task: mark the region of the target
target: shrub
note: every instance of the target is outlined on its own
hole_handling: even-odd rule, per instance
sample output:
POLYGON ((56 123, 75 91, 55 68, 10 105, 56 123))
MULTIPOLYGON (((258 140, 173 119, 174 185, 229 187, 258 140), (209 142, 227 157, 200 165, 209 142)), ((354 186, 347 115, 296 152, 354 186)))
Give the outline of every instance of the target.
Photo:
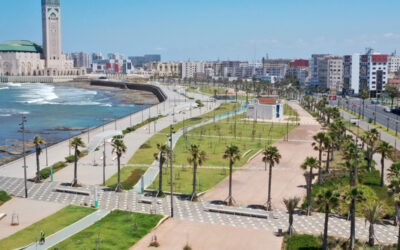
POLYGON ((1 205, 7 201, 11 199, 11 195, 10 197, 5 191, 1 190, 0 191, 0 205, 1 205))
POLYGON ((183 248, 183 250, 192 250, 192 249, 187 243, 183 248))
POLYGON ((317 237, 312 235, 294 235, 290 237, 287 234, 285 237, 286 250, 300 250, 307 249, 312 250, 321 249, 321 245, 317 237))
MULTIPOLYGON (((41 169, 40 174, 41 178, 43 179, 47 179, 51 174, 51 169, 50 167, 46 167, 46 168, 41 169)), ((67 166, 68 165, 64 162, 61 161, 56 163, 53 166, 53 173, 57 172, 58 171, 67 166)))
POLYGON ((75 156, 74 155, 70 155, 66 157, 65 158, 66 162, 71 163, 73 163, 75 160, 75 156))
POLYGON ((204 104, 200 101, 202 100, 197 99, 195 102, 198 106, 199 107, 204 107, 204 104))
POLYGON ((147 144, 149 143, 145 143, 141 145, 140 148, 140 149, 144 149, 151 148, 151 145, 147 144))

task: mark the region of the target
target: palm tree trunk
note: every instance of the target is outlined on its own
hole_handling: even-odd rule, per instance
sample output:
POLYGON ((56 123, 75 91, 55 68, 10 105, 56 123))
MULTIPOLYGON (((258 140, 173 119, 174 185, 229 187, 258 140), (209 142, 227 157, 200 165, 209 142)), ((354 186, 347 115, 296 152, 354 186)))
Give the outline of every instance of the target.
POLYGON ((117 158, 118 172, 118 184, 117 182, 116 192, 121 192, 121 188, 120 173, 120 156, 119 154, 117 158))
POLYGON ((289 213, 289 227, 288 232, 291 237, 293 233, 293 211, 292 211, 290 212, 289 213))
POLYGON ((322 177, 321 173, 322 171, 321 167, 322 169, 322 163, 321 165, 322 159, 322 152, 323 151, 319 150, 319 163, 318 178, 318 184, 322 184, 322 177))
POLYGON ((399 224, 399 206, 398 202, 395 202, 395 213, 394 222, 394 226, 400 225, 399 224))
POLYGON ((325 217, 324 228, 323 245, 323 250, 326 250, 327 248, 328 231, 328 227, 329 213, 329 205, 326 205, 325 217))
POLYGON ((331 155, 331 159, 329 160, 334 161, 334 153, 335 149, 336 148, 332 147, 331 155))
MULTIPOLYGON (((196 187, 197 183, 197 164, 194 164, 193 169, 193 188, 191 200, 193 200, 197 199, 196 187)), ((172 186, 172 183, 171 184, 172 186)))
POLYGON ((233 163, 234 162, 230 161, 230 165, 229 170, 230 168, 229 179, 229 188, 228 201, 228 205, 231 206, 233 205, 232 192, 232 167, 233 163))
POLYGON ((356 202, 354 198, 353 198, 351 202, 350 211, 350 221, 351 219, 350 227, 351 225, 350 232, 350 249, 353 250, 354 250, 355 246, 355 210, 356 202))
POLYGON ((312 201, 311 197, 312 193, 312 185, 313 175, 312 168, 310 168, 309 179, 309 183, 307 189, 307 216, 309 216, 311 215, 312 207, 312 201))
POLYGON ((270 163, 269 168, 269 175, 268 192, 268 197, 267 206, 267 210, 270 211, 272 210, 271 193, 271 189, 272 175, 272 166, 270 163))
POLYGON ((380 184, 382 188, 384 185, 384 162, 385 156, 386 155, 382 154, 381 163, 381 182, 380 184))
POLYGON ((397 249, 398 250, 400 250, 400 228, 399 226, 398 236, 397 249))
POLYGON ((75 146, 74 159, 74 177, 72 186, 76 186, 77 184, 77 166, 78 156, 77 152, 78 150, 78 146, 75 146))
POLYGON ((374 227, 373 223, 370 223, 369 230, 369 238, 368 242, 371 247, 375 246, 374 245, 374 227))
POLYGON ((36 178, 35 182, 40 182, 40 165, 38 148, 36 148, 36 163, 37 167, 36 178))
POLYGON ((329 173, 330 158, 330 149, 328 149, 327 152, 326 169, 326 172, 329 173))

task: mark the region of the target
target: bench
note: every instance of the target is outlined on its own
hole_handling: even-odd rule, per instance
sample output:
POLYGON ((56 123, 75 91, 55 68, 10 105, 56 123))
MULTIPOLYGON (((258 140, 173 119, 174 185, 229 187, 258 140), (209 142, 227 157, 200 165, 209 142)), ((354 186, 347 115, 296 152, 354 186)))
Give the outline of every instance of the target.
POLYGON ((153 203, 153 200, 151 199, 141 198, 143 199, 139 199, 139 201, 140 203, 151 204, 153 203))
POLYGON ((245 211, 238 210, 227 208, 205 207, 207 208, 204 209, 210 212, 214 212, 228 214, 238 215, 251 217, 264 218, 268 219, 269 215, 268 213, 257 212, 245 211))
POLYGON ((54 191, 59 192, 70 193, 74 194, 78 194, 90 196, 91 193, 88 191, 76 189, 65 188, 57 187, 59 188, 55 188, 54 191))
POLYGON ((0 220, 1 220, 8 214, 5 213, 0 213, 0 220))

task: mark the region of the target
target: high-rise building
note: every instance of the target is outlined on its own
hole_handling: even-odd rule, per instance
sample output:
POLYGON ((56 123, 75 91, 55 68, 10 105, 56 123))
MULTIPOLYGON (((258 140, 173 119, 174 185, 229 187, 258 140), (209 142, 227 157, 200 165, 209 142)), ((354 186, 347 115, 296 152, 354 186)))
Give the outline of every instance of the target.
POLYGON ((297 59, 292 62, 290 62, 289 67, 287 74, 290 74, 296 76, 299 81, 300 85, 304 85, 309 81, 310 75, 309 60, 299 59, 297 59))
POLYGON ((71 57, 74 63, 74 67, 81 68, 90 68, 91 61, 90 59, 90 55, 84 52, 77 52, 75 53, 71 53, 71 57))
POLYGON ((351 55, 347 55, 343 57, 343 94, 348 95, 358 95, 359 93, 359 87, 360 65, 360 54, 354 53, 356 54, 351 55))
POLYGON ((319 85, 318 86, 323 89, 326 89, 332 92, 342 92, 343 72, 343 57, 327 56, 319 59, 318 71, 318 75, 319 79, 318 81, 319 85))
POLYGON ((125 56, 119 53, 109 53, 108 56, 109 59, 114 60, 124 60, 125 56))
POLYGON ((103 53, 92 53, 92 61, 103 60, 104 58, 102 54, 103 53))
POLYGON ((147 63, 152 62, 160 62, 161 60, 161 55, 155 54, 151 55, 137 56, 133 56, 127 58, 132 61, 133 66, 138 67, 144 67, 147 63))
POLYGON ((279 79, 283 79, 286 76, 288 68, 289 68, 289 63, 292 61, 289 59, 263 59, 263 63, 264 73, 271 76, 275 76, 279 78, 279 79))
POLYGON ((195 78, 196 75, 201 73, 205 73, 205 66, 204 62, 182 62, 182 79, 187 78, 195 78))
POLYGON ((319 60, 324 57, 326 56, 330 56, 327 54, 313 54, 311 59, 310 62, 311 73, 310 86, 314 87, 318 87, 319 85, 319 60))
POLYGON ((400 56, 398 56, 394 54, 392 54, 392 55, 388 57, 388 73, 395 73, 399 71, 400 69, 400 56))

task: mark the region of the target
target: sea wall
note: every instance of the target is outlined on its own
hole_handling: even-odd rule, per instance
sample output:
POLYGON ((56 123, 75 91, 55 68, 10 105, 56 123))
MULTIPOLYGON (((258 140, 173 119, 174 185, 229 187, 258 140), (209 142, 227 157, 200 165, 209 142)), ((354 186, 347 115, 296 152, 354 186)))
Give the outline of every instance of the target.
POLYGON ((65 82, 69 82, 74 80, 74 76, 0 76, 0 82, 5 82, 5 83, 9 82, 28 83, 50 83, 65 82))
POLYGON ((159 102, 163 102, 167 100, 167 96, 159 87, 154 85, 148 84, 133 83, 120 81, 104 80, 91 80, 90 83, 91 85, 98 86, 114 87, 124 89, 128 89, 144 91, 150 92, 152 93, 158 98, 159 102))

